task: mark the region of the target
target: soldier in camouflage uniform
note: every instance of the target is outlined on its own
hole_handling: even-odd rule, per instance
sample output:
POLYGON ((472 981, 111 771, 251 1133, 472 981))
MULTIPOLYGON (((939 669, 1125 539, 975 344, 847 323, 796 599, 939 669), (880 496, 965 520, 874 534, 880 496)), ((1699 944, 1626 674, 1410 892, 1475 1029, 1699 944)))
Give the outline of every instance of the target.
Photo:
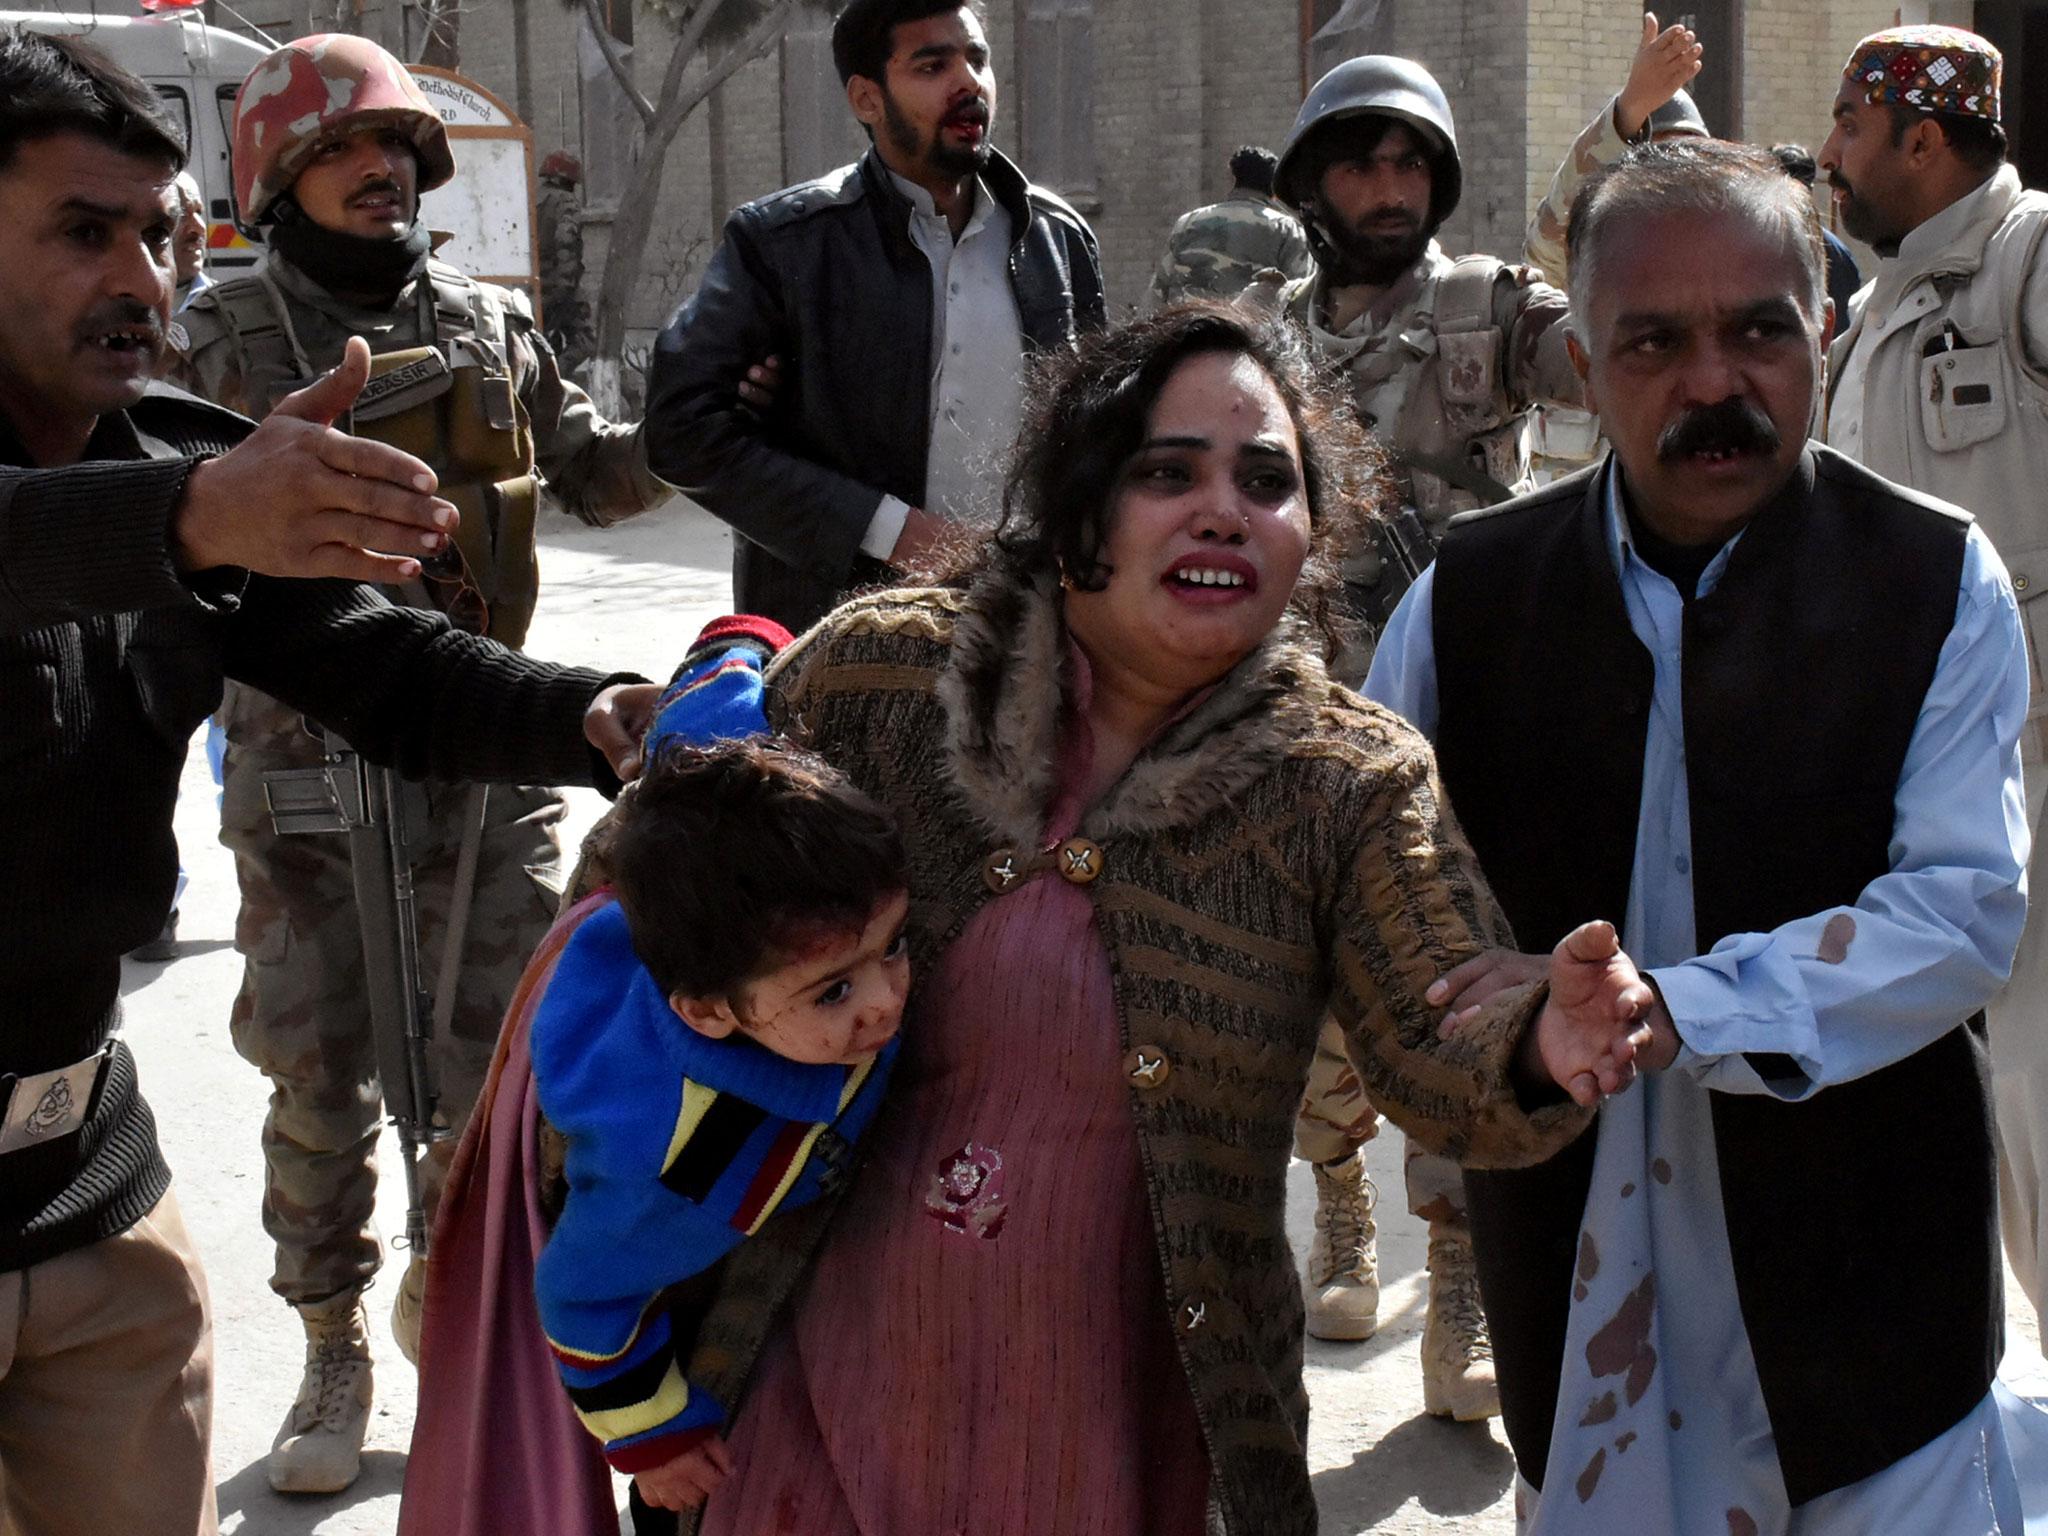
MULTIPOLYGON (((1461 169, 1448 101, 1430 74, 1410 60, 1371 55, 1340 64, 1310 91, 1281 157, 1275 190, 1302 217, 1317 263, 1312 275, 1284 284, 1262 278, 1245 301, 1278 306, 1304 328, 1323 357, 1345 374, 1361 418, 1388 446, 1400 505, 1375 546, 1353 551, 1344 562, 1345 591, 1358 631, 1332 667, 1341 680, 1359 686, 1370 662, 1370 640, 1424 564, 1449 517, 1532 488, 1528 417, 1539 402, 1582 403, 1582 385, 1565 351, 1567 298, 1530 270, 1480 255, 1451 260, 1431 238, 1459 202, 1461 169)), ((1378 1293, 1372 1210, 1376 1196, 1358 1152, 1378 1123, 1333 1028, 1325 1025, 1297 1129, 1297 1153, 1315 1166, 1319 1209, 1304 1285, 1311 1333, 1328 1338, 1365 1338, 1376 1328, 1378 1293)), ((1469 1421, 1499 1413, 1489 1337, 1479 1298, 1459 1169, 1411 1147, 1404 1171, 1410 1209, 1429 1223, 1429 1301, 1422 1351, 1426 1409, 1469 1421)))
POLYGON ((1302 225, 1272 197, 1277 157, 1261 147, 1241 145, 1229 161, 1235 184, 1226 200, 1193 210, 1174 224, 1150 288, 1154 308, 1190 297, 1234 298, 1262 271, 1277 270, 1289 278, 1304 277, 1311 269, 1312 259, 1302 225))
MULTIPOLYGON (((446 611, 459 626, 519 646, 534 608, 536 473, 566 510, 601 525, 652 506, 669 493, 647 470, 637 430, 611 426, 560 372, 520 298, 430 259, 417 197, 454 174, 443 125, 397 59, 360 37, 315 35, 281 47, 253 70, 236 97, 233 139, 238 214, 270 247, 263 271, 212 287, 185 310, 177 382, 218 403, 261 417, 280 394, 335 364, 349 335, 365 336, 377 358, 351 429, 404 446, 432 465, 462 515, 451 552, 393 598, 446 611)), ((235 935, 246 969, 231 1021, 236 1048, 272 1078, 262 1219, 278 1247, 273 1287, 298 1309, 309 1338, 305 1377, 266 1465, 273 1487, 294 1492, 338 1492, 356 1477, 371 1393, 361 1296, 382 1259, 372 1218, 380 1098, 346 840, 273 833, 262 784, 267 771, 318 764, 323 746, 298 715, 266 696, 231 684, 220 712, 227 736, 222 840, 235 854, 243 901, 235 935)), ((419 892, 422 981, 433 1001, 441 1117, 457 1132, 479 1093, 501 1019, 525 960, 550 922, 561 880, 555 828, 566 807, 552 788, 416 786, 408 813, 419 892)), ((399 1289, 393 1327, 411 1354, 424 1271, 416 1260, 399 1289)), ((430 1215, 456 1144, 451 1138, 431 1150, 423 1168, 430 1215)))
POLYGON ((538 251, 543 321, 546 335, 565 373, 570 373, 587 358, 594 343, 588 305, 580 294, 585 270, 582 214, 577 189, 583 178, 579 160, 565 151, 555 150, 543 159, 539 172, 541 186, 536 205, 535 247, 538 251))
POLYGON ((1635 144, 1679 137, 1709 137, 1709 131, 1693 99, 1682 87, 1699 73, 1704 52, 1691 29, 1677 24, 1659 31, 1654 14, 1644 14, 1642 39, 1623 88, 1580 133, 1555 173, 1547 193, 1532 217, 1525 239, 1525 255, 1554 286, 1565 286, 1567 259, 1567 216, 1580 185, 1598 170, 1618 160, 1635 144))

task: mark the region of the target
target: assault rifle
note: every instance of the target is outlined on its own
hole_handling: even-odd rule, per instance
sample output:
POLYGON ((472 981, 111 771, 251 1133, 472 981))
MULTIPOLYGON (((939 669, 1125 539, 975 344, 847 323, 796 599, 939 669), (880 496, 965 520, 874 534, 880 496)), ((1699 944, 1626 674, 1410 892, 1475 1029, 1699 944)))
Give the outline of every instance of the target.
POLYGON ((1372 523, 1372 538, 1381 557, 1381 576, 1366 598, 1369 611, 1364 615, 1375 633, 1384 628, 1400 600, 1434 560, 1438 541, 1414 506, 1403 504, 1372 523))
POLYGON ((279 835, 344 832, 348 835, 377 1065, 386 1107, 399 1140, 407 1194, 406 1241, 412 1253, 424 1256, 428 1243, 418 1161, 424 1147, 451 1134, 434 1120, 438 1093, 429 1058, 432 1016, 421 976, 414 874, 407 832, 404 783, 394 771, 370 764, 331 731, 326 734, 326 762, 321 767, 266 772, 263 784, 274 828, 279 835))

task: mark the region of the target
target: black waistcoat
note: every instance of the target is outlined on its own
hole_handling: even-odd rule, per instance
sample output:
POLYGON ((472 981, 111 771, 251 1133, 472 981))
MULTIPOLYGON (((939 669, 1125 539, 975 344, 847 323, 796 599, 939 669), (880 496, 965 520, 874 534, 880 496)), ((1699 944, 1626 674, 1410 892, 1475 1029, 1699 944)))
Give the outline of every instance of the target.
MULTIPOLYGON (((1904 1061, 1795 1104, 1762 1095, 1712 1094, 1717 1159, 1739 1298, 1790 1499, 1796 1505, 1875 1473, 1951 1427, 1984 1396, 2002 1350, 2002 1302, 1987 1061, 1981 1015, 1904 1061)), ((1682 691, 1696 935, 1702 954, 1721 939, 1851 903, 1888 866, 1896 785, 1919 710, 1954 619, 1968 520, 1814 446, 1785 490, 1751 522, 1713 592, 1689 604, 1683 621, 1682 691)), ((1545 952, 1580 921, 1625 917, 1634 859, 1654 662, 1631 629, 1608 547, 1605 467, 1454 523, 1436 561, 1433 630, 1441 716, 1436 749, 1449 796, 1524 950, 1545 952)), ((1578 1230, 1591 1180, 1595 1131, 1534 1170, 1467 1173, 1467 1191, 1509 1436, 1524 1475, 1541 1485, 1557 1401, 1578 1230)), ((1765 1078, 1784 1074, 1772 1057, 1751 1058, 1765 1078)))

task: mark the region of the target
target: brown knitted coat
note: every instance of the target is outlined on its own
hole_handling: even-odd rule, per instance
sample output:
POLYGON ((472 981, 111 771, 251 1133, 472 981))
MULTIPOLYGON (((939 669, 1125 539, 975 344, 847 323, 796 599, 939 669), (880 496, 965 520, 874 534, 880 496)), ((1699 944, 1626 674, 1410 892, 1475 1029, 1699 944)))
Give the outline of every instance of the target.
MULTIPOLYGON (((1565 1103, 1525 1114, 1505 1077, 1511 1055, 1540 1003, 1540 988, 1501 995, 1472 1030, 1445 1042, 1421 993, 1438 974, 1509 934, 1442 799, 1428 745, 1398 718, 1330 682, 1318 658, 1285 626, 1145 752, 1080 825, 1103 866, 1088 888, 1112 965, 1137 1131, 1169 1313, 1210 1452, 1214 1517, 1231 1536, 1313 1536, 1318 1522, 1307 1470, 1302 1302, 1283 1222, 1293 1123, 1324 1010, 1342 1020, 1372 1101, 1421 1144, 1474 1163, 1507 1166, 1543 1160, 1585 1127, 1584 1113, 1565 1103)), ((913 963, 926 969, 992 892, 984 871, 993 855, 1033 856, 1053 786, 1054 749, 1067 652, 1056 590, 985 578, 971 591, 888 592, 845 605, 785 652, 771 674, 770 721, 839 765, 901 819, 911 861, 913 963)), ((759 1350, 829 1219, 829 1202, 778 1218, 736 1253, 698 1337, 689 1377, 737 1402, 759 1350)))

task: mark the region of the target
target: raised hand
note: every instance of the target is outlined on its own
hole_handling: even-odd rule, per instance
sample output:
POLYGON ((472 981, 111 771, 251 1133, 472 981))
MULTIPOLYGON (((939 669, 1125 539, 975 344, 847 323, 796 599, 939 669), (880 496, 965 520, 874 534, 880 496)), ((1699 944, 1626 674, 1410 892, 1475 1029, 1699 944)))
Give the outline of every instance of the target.
POLYGON ((1635 1077, 1638 1053, 1653 1043, 1653 1013, 1661 1008, 1656 995, 1621 948, 1613 925, 1597 920, 1574 929, 1557 945, 1550 959, 1550 994, 1523 1048, 1535 1058, 1524 1062, 1538 1075, 1558 1084, 1579 1104, 1590 1107, 1626 1086, 1635 1077))
POLYGON ((231 566, 282 577, 333 577, 389 584, 418 575, 421 558, 444 549, 458 516, 455 507, 433 495, 437 480, 427 464, 396 449, 335 430, 331 424, 349 409, 368 377, 370 352, 361 338, 351 338, 338 367, 280 403, 251 435, 224 456, 195 465, 173 519, 174 553, 185 571, 231 566))
POLYGON ((1666 103, 1698 74, 1702 66, 1703 49, 1692 30, 1676 25, 1659 31, 1655 13, 1644 13, 1642 39, 1615 108, 1616 128, 1625 140, 1639 133, 1652 112, 1666 103))

